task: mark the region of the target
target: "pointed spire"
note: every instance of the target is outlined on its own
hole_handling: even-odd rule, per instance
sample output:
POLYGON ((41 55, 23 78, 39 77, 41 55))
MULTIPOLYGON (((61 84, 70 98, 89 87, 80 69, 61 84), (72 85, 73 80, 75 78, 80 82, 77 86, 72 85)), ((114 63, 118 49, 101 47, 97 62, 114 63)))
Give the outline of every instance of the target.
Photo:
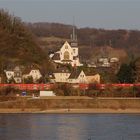
POLYGON ((77 36, 76 33, 76 29, 74 21, 74 16, 73 19, 73 24, 71 38, 71 46, 76 47, 78 46, 77 36))

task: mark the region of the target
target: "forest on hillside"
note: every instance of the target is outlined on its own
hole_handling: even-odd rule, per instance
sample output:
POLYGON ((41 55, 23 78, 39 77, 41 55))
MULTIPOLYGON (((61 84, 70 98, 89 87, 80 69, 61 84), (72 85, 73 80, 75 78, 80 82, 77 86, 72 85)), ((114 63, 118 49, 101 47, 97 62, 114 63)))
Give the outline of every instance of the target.
POLYGON ((12 15, 11 15, 6 11, 2 9, 0 11, 0 54, 0 69, 1 73, 4 69, 6 69, 13 66, 11 65, 21 65, 26 66, 34 64, 39 65, 37 66, 42 67, 42 65, 46 65, 43 67, 46 67, 48 60, 48 55, 39 45, 37 39, 33 34, 21 20, 21 19, 12 15))
MULTIPOLYGON (((99 46, 108 45, 112 45, 112 47, 119 47, 126 48, 136 46, 140 46, 140 31, 136 30, 127 30, 123 29, 113 30, 97 29, 93 28, 80 28, 74 27, 76 28, 76 32, 78 36, 79 43, 83 45, 99 46)), ((40 22, 38 23, 27 23, 28 27, 30 28, 33 33, 39 37, 44 37, 44 36, 48 37, 52 36, 69 39, 72 32, 73 25, 68 25, 57 23, 52 23, 40 22)))
MULTIPOLYGON (((115 49, 122 49, 126 52, 128 56, 126 57, 131 58, 138 58, 140 55, 140 31, 136 30, 127 30, 123 29, 113 30, 97 29, 93 28, 79 28, 75 27, 78 38, 79 46, 83 46, 85 47, 81 47, 81 53, 83 56, 88 54, 86 54, 85 55, 85 50, 90 56, 92 51, 94 52, 95 49, 99 47, 109 46, 115 49)), ((32 32, 38 37, 40 38, 43 37, 57 37, 63 39, 70 39, 70 35, 72 32, 72 25, 68 25, 57 23, 53 23, 40 22, 36 23, 27 23, 27 25, 32 32)), ((60 46, 61 45, 56 42, 55 43, 60 46)), ((50 45, 48 44, 46 43, 46 45, 50 45)), ((54 44, 53 47, 55 46, 54 44)))

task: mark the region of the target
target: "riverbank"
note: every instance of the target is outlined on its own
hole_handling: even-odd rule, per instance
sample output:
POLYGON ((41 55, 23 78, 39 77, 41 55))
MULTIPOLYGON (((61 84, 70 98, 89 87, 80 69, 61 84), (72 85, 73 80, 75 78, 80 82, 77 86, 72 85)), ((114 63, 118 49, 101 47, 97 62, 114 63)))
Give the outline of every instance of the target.
POLYGON ((36 114, 140 114, 140 109, 116 109, 118 110, 112 109, 50 109, 41 111, 38 109, 27 109, 23 110, 19 109, 0 109, 0 114, 17 113, 21 113, 25 114, 23 113, 36 114))
POLYGON ((140 115, 140 98, 92 98, 88 97, 68 96, 66 97, 60 96, 58 97, 50 97, 40 98, 22 97, 12 100, 2 100, 0 103, 0 113, 139 113, 140 115))

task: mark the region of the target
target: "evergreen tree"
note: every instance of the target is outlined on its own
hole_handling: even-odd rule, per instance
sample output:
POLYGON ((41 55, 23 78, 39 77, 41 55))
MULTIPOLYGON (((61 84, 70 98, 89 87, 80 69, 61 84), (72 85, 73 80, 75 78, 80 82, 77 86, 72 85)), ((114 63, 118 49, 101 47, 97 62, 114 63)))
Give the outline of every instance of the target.
POLYGON ((32 76, 28 76, 30 77, 24 79, 24 83, 27 84, 32 84, 33 83, 33 79, 32 76))
POLYGON ((117 74, 117 78, 120 83, 134 83, 135 79, 134 74, 134 68, 131 62, 128 66, 128 64, 122 64, 118 73, 117 74))

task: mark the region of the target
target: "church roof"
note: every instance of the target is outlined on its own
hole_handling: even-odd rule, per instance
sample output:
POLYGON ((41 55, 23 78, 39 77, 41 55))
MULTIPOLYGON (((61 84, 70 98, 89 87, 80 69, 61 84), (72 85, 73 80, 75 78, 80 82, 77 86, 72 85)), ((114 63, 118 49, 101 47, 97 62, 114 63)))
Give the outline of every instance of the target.
POLYGON ((72 60, 64 60, 63 58, 62 62, 72 62, 72 60))
POLYGON ((59 53, 55 53, 53 57, 52 56, 52 60, 60 60, 60 54, 59 53))

